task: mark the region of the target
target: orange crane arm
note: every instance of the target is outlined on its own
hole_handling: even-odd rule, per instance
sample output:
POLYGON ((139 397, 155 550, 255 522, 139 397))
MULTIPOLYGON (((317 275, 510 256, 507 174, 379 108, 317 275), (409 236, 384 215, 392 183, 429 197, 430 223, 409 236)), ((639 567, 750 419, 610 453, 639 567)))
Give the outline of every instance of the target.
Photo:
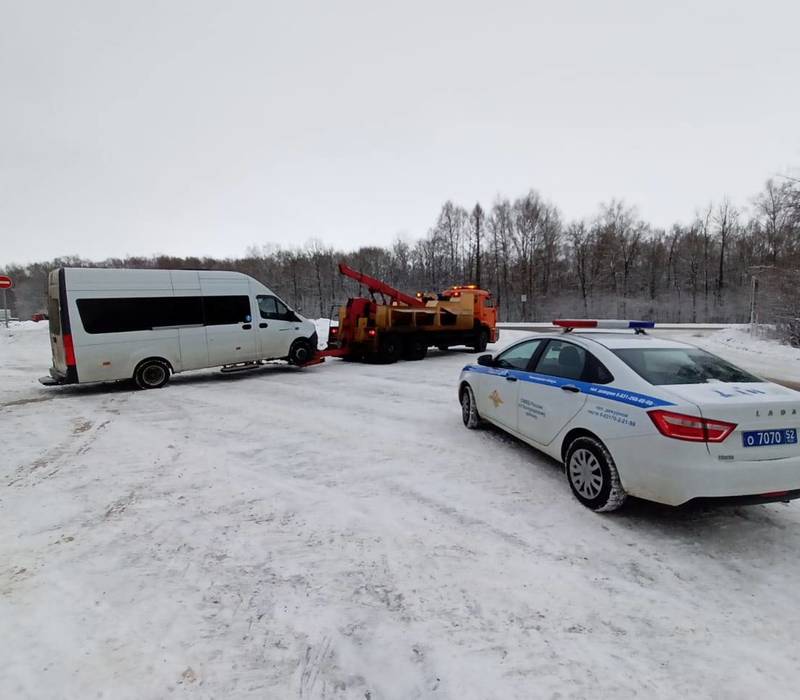
POLYGON ((367 287, 371 294, 380 293, 394 300, 413 307, 425 307, 425 302, 418 298, 405 294, 383 282, 377 279, 364 274, 353 269, 343 263, 339 263, 339 269, 340 273, 357 281, 361 284, 367 287))

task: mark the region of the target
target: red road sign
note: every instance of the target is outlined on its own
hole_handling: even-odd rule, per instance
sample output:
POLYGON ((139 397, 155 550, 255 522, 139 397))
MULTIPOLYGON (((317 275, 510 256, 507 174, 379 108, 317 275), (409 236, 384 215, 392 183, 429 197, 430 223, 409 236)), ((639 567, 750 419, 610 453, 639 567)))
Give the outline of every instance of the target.
POLYGON ((11 278, 6 276, 0 276, 0 289, 8 289, 13 286, 11 278))

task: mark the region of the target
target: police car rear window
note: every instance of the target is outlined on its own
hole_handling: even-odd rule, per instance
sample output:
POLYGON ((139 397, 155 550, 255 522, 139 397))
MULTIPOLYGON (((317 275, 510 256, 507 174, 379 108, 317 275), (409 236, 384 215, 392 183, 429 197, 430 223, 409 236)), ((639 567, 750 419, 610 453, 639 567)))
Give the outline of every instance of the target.
POLYGON ((656 385, 700 384, 714 382, 761 382, 762 380, 716 356, 699 349, 689 348, 626 348, 613 350, 618 357, 649 383, 656 385))

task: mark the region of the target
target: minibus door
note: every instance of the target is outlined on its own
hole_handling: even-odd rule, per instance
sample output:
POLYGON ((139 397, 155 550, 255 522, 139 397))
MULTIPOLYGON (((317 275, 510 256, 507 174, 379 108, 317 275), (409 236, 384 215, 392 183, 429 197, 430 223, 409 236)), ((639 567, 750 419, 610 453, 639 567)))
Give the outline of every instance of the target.
POLYGON ((288 357, 290 347, 300 328, 300 323, 293 312, 282 302, 273 295, 259 294, 256 299, 257 303, 257 313, 259 353, 259 359, 278 359, 288 357))
MULTIPOLYGON (((48 283, 48 314, 51 346, 53 361, 53 367, 58 374, 65 376, 67 371, 66 357, 62 332, 61 319, 62 314, 59 283, 59 270, 55 270, 50 273, 48 283)), ((62 302, 66 304, 66 299, 62 302)))
POLYGON ((209 360, 209 366, 215 366, 254 361, 257 356, 257 339, 252 316, 249 296, 203 296, 204 311, 209 360))

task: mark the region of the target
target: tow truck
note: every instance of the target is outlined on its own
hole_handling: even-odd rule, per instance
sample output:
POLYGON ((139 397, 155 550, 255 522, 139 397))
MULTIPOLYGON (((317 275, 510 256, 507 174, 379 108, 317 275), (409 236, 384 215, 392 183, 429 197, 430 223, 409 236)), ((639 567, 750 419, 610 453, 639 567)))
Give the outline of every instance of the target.
POLYGON ((373 362, 389 364, 401 359, 416 361, 426 358, 429 346, 445 351, 454 346, 466 345, 476 352, 484 352, 488 343, 498 341, 499 331, 496 326, 497 310, 491 293, 474 285, 457 285, 439 293, 417 292, 415 296, 406 294, 379 280, 340 263, 339 272, 365 286, 370 296, 350 298, 338 311, 338 325, 331 323, 328 338, 328 349, 320 353, 320 359, 326 356, 341 357, 348 360, 373 362))

